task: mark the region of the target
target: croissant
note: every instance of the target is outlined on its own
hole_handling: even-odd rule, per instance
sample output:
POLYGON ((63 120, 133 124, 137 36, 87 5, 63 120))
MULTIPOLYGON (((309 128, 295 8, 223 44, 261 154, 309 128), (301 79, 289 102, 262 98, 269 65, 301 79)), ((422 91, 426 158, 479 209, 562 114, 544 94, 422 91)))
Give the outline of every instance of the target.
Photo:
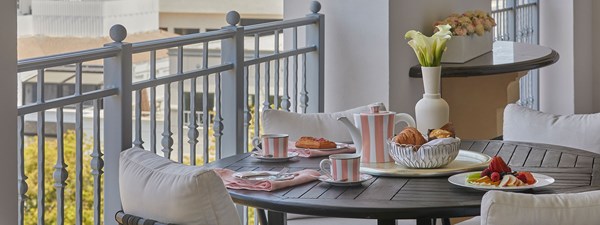
POLYGON ((403 130, 396 136, 395 136, 393 140, 397 143, 399 144, 418 145, 422 145, 426 143, 427 142, 423 136, 416 128, 412 127, 408 127, 403 130))

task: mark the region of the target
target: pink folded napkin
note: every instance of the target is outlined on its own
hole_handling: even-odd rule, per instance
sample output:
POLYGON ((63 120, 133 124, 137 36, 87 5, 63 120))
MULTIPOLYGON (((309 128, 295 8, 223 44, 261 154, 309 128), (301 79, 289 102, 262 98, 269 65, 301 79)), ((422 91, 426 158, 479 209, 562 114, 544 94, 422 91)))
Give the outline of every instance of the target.
POLYGON ((354 153, 356 152, 356 149, 352 146, 354 145, 348 145, 348 147, 340 149, 334 150, 327 150, 311 149, 307 149, 295 148, 295 142, 290 142, 289 145, 288 151, 298 153, 300 157, 310 158, 317 157, 328 156, 333 154, 354 153))
POLYGON ((221 178, 227 188, 234 189, 259 190, 257 191, 272 191, 305 183, 317 180, 320 175, 319 171, 307 169, 293 173, 296 175, 293 179, 287 180, 276 181, 256 180, 249 180, 237 178, 233 176, 234 171, 227 169, 219 169, 213 169, 221 178))

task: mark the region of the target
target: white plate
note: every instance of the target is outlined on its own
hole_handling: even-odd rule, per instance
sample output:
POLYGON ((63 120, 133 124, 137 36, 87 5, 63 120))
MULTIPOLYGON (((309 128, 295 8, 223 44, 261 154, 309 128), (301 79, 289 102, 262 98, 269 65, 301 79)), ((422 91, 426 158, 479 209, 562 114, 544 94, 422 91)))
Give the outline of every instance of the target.
POLYGON ((275 181, 288 180, 292 179, 296 176, 295 175, 294 173, 287 173, 279 174, 279 171, 246 171, 242 172, 239 172, 233 173, 233 177, 240 179, 251 180, 259 180, 257 181, 270 180, 275 181))
POLYGON ((298 153, 296 152, 288 152, 288 156, 286 157, 275 158, 273 157, 267 157, 257 154, 259 153, 253 152, 250 156, 254 158, 265 162, 284 162, 289 160, 294 157, 298 156, 298 153))
MULTIPOLYGON (((349 144, 341 143, 336 143, 336 148, 319 149, 307 148, 299 148, 297 149, 308 149, 313 150, 330 151, 337 150, 347 148, 349 147, 349 144)), ((293 146, 295 147, 293 148, 297 148, 298 147, 293 146)))
POLYGON ((470 174, 475 172, 465 172, 467 173, 462 173, 454 175, 448 178, 449 182, 455 185, 485 191, 493 190, 514 191, 522 191, 530 189, 535 188, 546 186, 554 183, 555 179, 549 176, 541 174, 536 173, 532 173, 533 177, 536 179, 536 183, 530 185, 514 187, 507 187, 487 186, 477 185, 466 182, 466 177, 470 174))
POLYGON ((361 163, 361 172, 377 176, 413 177, 434 177, 454 175, 458 173, 482 169, 488 167, 491 157, 481 153, 464 150, 460 150, 455 160, 444 167, 428 169, 414 169, 395 164, 394 162, 382 163, 361 163))
POLYGON ((352 186, 359 185, 362 183, 374 177, 368 174, 360 174, 360 180, 358 181, 335 181, 333 180, 329 177, 325 175, 323 175, 317 178, 321 181, 329 184, 335 186, 352 186))

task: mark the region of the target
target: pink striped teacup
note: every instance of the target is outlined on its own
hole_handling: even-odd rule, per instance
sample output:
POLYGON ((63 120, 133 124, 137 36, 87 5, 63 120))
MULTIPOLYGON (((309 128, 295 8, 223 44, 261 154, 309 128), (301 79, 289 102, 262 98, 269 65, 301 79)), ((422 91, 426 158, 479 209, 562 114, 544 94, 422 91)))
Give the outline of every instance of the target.
POLYGON ((253 139, 252 143, 254 147, 259 151, 262 156, 267 157, 280 158, 284 158, 288 157, 288 139, 289 135, 285 134, 263 134, 260 139, 257 137, 253 139), (262 148, 258 146, 262 143, 262 148))
POLYGON ((325 172, 325 175, 331 178, 332 180, 337 181, 355 182, 360 180, 360 155, 356 154, 334 154, 330 155, 328 159, 324 159, 320 162, 320 166, 321 170, 325 172))

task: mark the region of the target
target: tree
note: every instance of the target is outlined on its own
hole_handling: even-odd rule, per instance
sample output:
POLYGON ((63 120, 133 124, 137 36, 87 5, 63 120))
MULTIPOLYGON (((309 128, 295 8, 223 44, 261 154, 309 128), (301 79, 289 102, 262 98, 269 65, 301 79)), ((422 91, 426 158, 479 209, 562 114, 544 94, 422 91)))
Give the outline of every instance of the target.
MULTIPOLYGON (((24 224, 31 225, 37 224, 38 172, 37 174, 38 162, 37 136, 27 141, 25 148, 25 173, 28 178, 27 183, 29 188, 26 194, 24 224)), ((74 131, 67 131, 64 135, 64 159, 67 166, 68 177, 66 181, 66 186, 64 190, 64 218, 65 224, 75 224, 76 210, 75 194, 76 190, 75 184, 76 174, 75 168, 76 152, 76 136, 74 131)), ((56 139, 46 137, 45 144, 45 158, 44 169, 45 173, 44 182, 45 224, 56 224, 57 218, 57 209, 56 190, 54 187, 54 180, 52 176, 56 162, 58 150, 56 139)), ((82 220, 83 224, 93 224, 93 193, 94 185, 90 167, 92 146, 90 139, 84 139, 82 151, 83 152, 82 191, 82 207, 83 211, 82 220)), ((99 215, 102 215, 102 210, 99 215)))

